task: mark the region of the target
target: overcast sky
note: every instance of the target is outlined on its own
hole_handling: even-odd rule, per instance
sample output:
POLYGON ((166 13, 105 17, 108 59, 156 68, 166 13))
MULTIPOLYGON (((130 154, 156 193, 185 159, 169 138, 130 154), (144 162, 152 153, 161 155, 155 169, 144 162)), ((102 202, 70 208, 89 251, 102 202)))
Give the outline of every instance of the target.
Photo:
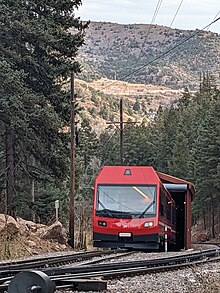
MULTIPOLYGON (((179 6, 183 2, 173 23, 172 28, 187 29, 201 29, 213 21, 216 16, 220 18, 220 0, 145 0, 82 0, 82 5, 76 13, 76 15, 81 17, 82 20, 84 20, 114 22, 122 24, 143 23, 151 23, 154 13, 158 3, 161 3, 161 5, 156 18, 153 23, 161 25, 170 26, 170 25, 179 6)), ((209 30, 216 32, 220 34, 220 19, 210 27, 209 30)))

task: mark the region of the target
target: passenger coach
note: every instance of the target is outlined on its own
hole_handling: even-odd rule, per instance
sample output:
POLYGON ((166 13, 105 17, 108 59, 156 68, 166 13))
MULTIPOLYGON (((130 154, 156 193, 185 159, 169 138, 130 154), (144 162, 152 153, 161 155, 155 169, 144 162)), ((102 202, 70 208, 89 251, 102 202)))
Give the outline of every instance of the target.
POLYGON ((171 246, 175 244, 176 236, 176 208, 175 203, 172 197, 161 181, 153 167, 147 166, 105 166, 96 178, 94 194, 93 227, 93 246, 98 247, 123 248, 158 250, 164 249, 165 237, 165 226, 167 230, 168 245, 171 246))

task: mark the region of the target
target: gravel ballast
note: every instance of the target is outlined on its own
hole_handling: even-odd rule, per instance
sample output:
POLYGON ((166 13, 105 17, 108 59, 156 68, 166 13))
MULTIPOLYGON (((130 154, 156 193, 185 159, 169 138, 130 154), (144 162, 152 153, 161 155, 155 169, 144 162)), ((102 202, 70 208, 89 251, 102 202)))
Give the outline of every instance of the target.
MULTIPOLYGON (((143 293, 191 293, 220 293, 220 262, 211 262, 198 266, 192 265, 189 267, 173 271, 141 275, 107 280, 107 290, 101 292, 112 293, 143 293)), ((194 250, 176 252, 158 253, 150 253, 138 252, 131 255, 124 256, 114 260, 103 260, 103 263, 107 262, 111 262, 143 260, 143 259, 147 260, 165 257, 169 257, 179 255, 188 254, 201 251, 208 249, 214 249, 218 246, 204 245, 197 246, 193 246, 194 250)), ((78 292, 76 291, 65 291, 57 290, 56 293, 67 293, 78 292)), ((54 253, 55 256, 65 254, 67 253, 54 253)), ((91 293, 93 291, 87 291, 87 293, 91 293)))
MULTIPOLYGON (((211 262, 197 266, 193 265, 189 267, 174 271, 142 275, 117 279, 108 280, 107 293, 123 293, 127 292, 132 293, 153 293, 157 292, 168 293, 220 293, 220 262, 211 262)), ((138 253, 120 258, 120 261, 130 261, 148 259, 154 259, 163 257, 167 257, 186 254, 207 249, 213 249, 217 246, 209 246, 200 246, 194 247, 194 251, 169 252, 167 253, 138 253)), ((56 291, 56 293, 71 292, 78 292, 76 291, 56 291)), ((115 262, 111 260, 107 262, 115 262)))
MULTIPOLYGON (((117 280, 108 280, 107 290, 104 292, 113 293, 156 293, 154 292, 163 293, 220 293, 220 265, 217 261, 217 263, 210 263, 200 266, 196 266, 175 271, 150 274, 142 275, 131 277, 122 278, 117 280)), ((56 291, 56 293, 65 293, 76 292, 78 291, 56 291)), ((92 293, 92 291, 87 291, 87 293, 92 293)))

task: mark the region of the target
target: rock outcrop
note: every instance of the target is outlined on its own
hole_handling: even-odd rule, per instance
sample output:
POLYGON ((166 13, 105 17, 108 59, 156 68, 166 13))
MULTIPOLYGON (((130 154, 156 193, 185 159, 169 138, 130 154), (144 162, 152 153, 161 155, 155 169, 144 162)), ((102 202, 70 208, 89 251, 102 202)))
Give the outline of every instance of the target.
POLYGON ((49 226, 37 223, 31 221, 27 221, 21 218, 17 218, 16 221, 13 217, 4 214, 0 214, 0 259, 11 258, 15 258, 23 256, 33 255, 56 251, 64 251, 72 249, 67 245, 68 239, 68 235, 61 222, 56 222, 49 226))
POLYGON ((8 215, 4 214, 0 214, 0 235, 7 234, 11 236, 19 234, 20 231, 19 226, 19 225, 14 218, 8 215))
POLYGON ((55 223, 48 227, 45 228, 43 232, 40 236, 43 239, 48 240, 52 240, 56 241, 61 244, 67 244, 67 235, 66 231, 63 228, 61 223, 59 222, 55 222, 55 223))

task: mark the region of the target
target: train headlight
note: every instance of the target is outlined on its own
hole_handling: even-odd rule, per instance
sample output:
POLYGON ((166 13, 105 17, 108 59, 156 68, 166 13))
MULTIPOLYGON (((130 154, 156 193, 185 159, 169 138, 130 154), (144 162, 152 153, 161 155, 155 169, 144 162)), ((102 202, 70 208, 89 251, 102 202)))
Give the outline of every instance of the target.
POLYGON ((146 222, 144 223, 144 227, 153 227, 154 226, 154 222, 150 221, 151 222, 146 222))
POLYGON ((103 221, 98 221, 98 225, 101 226, 107 227, 105 226, 107 226, 107 222, 103 221))

